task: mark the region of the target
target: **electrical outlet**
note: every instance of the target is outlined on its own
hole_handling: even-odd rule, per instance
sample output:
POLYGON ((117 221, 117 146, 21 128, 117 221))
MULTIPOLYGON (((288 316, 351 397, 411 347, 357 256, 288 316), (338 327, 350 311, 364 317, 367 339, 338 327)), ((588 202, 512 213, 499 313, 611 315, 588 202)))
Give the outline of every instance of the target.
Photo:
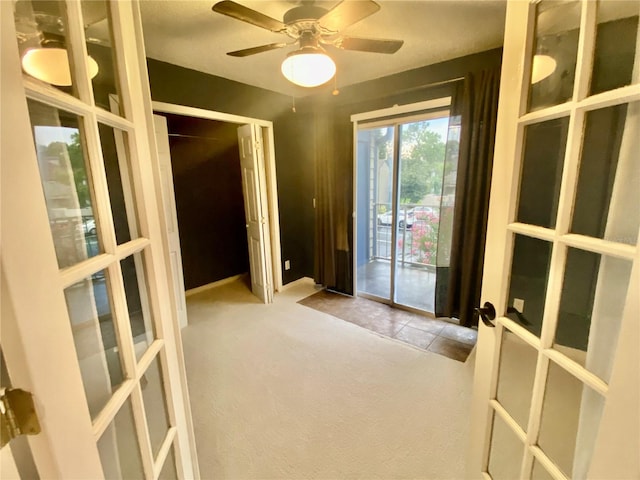
POLYGON ((514 297, 513 306, 518 312, 523 313, 524 311, 524 301, 523 299, 515 298, 514 297))
POLYGON ((284 266, 285 270, 290 270, 290 260, 286 260, 284 263, 284 266))

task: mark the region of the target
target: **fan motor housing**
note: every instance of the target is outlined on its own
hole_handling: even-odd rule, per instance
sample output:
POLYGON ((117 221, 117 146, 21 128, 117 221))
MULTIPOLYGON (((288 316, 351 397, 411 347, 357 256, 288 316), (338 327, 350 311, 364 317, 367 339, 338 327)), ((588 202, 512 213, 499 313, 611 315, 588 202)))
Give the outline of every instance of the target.
POLYGON ((283 21, 286 25, 294 24, 301 21, 313 21, 317 20, 326 14, 328 10, 321 7, 310 5, 301 5, 303 6, 296 7, 289 10, 284 14, 283 21))

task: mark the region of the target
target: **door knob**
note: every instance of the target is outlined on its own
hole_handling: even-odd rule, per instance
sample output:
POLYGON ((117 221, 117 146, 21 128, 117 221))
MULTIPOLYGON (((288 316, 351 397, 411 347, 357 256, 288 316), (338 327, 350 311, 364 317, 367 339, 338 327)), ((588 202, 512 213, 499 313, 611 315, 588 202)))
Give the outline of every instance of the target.
POLYGON ((492 303, 488 302, 485 302, 483 307, 474 309, 475 313, 480 317, 485 325, 489 327, 495 327, 492 321, 496 318, 496 311, 492 303))

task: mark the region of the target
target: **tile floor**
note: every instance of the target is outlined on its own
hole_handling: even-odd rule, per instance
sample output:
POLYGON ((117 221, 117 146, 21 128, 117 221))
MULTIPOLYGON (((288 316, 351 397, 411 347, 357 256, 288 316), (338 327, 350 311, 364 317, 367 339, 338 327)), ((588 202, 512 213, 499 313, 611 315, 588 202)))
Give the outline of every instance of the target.
POLYGON ((354 298, 323 290, 299 301, 303 305, 327 313, 375 332, 401 341, 431 352, 436 353, 461 362, 465 362, 477 340, 477 331, 457 325, 445 320, 429 318, 410 312, 391 307, 381 303, 358 297, 354 298))

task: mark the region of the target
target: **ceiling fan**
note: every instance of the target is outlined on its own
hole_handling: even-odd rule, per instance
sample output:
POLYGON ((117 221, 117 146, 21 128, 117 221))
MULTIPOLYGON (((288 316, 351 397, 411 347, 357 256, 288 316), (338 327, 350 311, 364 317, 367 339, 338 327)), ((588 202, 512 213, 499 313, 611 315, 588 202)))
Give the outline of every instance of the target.
POLYGON ((301 5, 288 10, 280 21, 230 0, 224 0, 212 6, 213 11, 277 33, 283 33, 295 41, 289 43, 283 42, 268 44, 229 52, 226 54, 235 57, 244 57, 281 48, 298 43, 300 48, 288 54, 282 65, 282 73, 292 82, 304 86, 316 86, 326 82, 335 75, 335 63, 326 53, 322 46, 326 45, 345 50, 393 54, 404 44, 402 40, 365 38, 348 36, 340 33, 346 28, 380 10, 380 5, 371 0, 348 1, 344 0, 330 9, 314 5, 312 1, 303 0, 301 5), (322 62, 327 70, 321 76, 318 67, 310 67, 307 62, 322 62), (296 77, 306 77, 298 82, 296 77))

